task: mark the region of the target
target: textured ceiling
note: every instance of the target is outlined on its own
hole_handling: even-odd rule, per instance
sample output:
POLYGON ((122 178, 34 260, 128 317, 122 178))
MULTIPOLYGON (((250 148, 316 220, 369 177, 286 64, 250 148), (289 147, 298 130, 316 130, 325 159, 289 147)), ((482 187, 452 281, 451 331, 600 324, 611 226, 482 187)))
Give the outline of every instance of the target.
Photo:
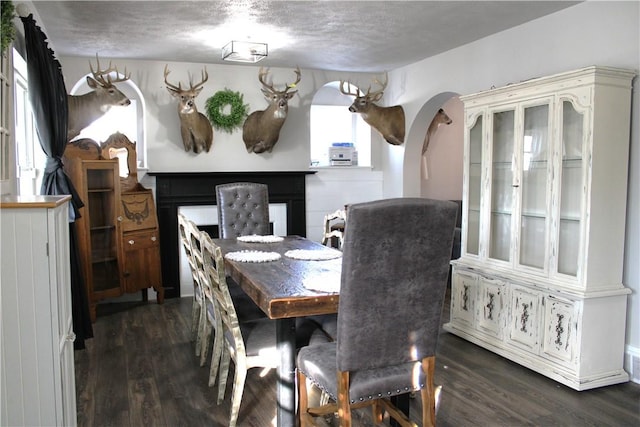
POLYGON ((231 40, 252 40, 269 43, 269 56, 258 65, 277 67, 295 67, 342 71, 382 72, 406 65, 571 6, 578 2, 558 1, 292 1, 237 0, 230 1, 36 1, 25 4, 30 8, 35 8, 35 16, 40 22, 58 56, 93 56, 97 53, 103 58, 122 58, 201 63, 221 63, 221 48, 231 40))

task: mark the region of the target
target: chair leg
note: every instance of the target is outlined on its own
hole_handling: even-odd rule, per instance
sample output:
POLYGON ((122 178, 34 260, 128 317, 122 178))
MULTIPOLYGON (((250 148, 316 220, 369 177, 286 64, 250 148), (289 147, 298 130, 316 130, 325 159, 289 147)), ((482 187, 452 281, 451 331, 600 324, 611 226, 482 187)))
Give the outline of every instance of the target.
POLYGON ((191 334, 191 340, 196 342, 199 325, 200 305, 194 297, 192 305, 191 334))
POLYGON ((426 382, 425 386, 421 391, 422 406, 423 408, 422 421, 424 427, 431 426, 435 426, 436 417, 435 416, 435 394, 433 381, 435 369, 435 356, 433 356, 422 359, 422 368, 426 378, 426 382))
POLYGON ((231 404, 231 411, 230 416, 229 427, 235 427, 236 425, 242 398, 247 372, 246 364, 241 360, 239 364, 236 360, 234 380, 231 404))
POLYGON ((224 338, 221 331, 221 326, 214 328, 214 340, 212 352, 210 372, 208 385, 211 387, 215 384, 216 379, 220 365, 224 342, 224 338))
POLYGON ((299 409, 299 417, 300 427, 306 427, 309 425, 307 421, 309 416, 307 412, 308 410, 308 395, 306 377, 300 370, 297 370, 298 391, 299 409))
POLYGON ((199 313, 198 326, 196 341, 195 356, 199 356, 201 351, 202 345, 202 339, 204 332, 204 323, 206 320, 206 312, 205 308, 201 305, 199 309, 199 313))
POLYGON ((202 334, 201 342, 200 359, 200 365, 201 367, 205 365, 207 356, 211 341, 212 328, 211 325, 206 318, 206 313, 205 318, 202 329, 203 329, 202 334))
POLYGON ((229 349, 223 348, 220 365, 219 371, 218 392, 217 403, 220 404, 224 399, 225 394, 229 368, 230 356, 229 349))
POLYGON ((383 418, 383 409, 379 402, 376 399, 372 405, 372 417, 374 424, 378 425, 382 422, 383 418))
POLYGON ((340 427, 351 427, 352 424, 350 407, 349 400, 349 371, 337 371, 338 393, 337 399, 338 409, 338 413, 340 420, 340 427))

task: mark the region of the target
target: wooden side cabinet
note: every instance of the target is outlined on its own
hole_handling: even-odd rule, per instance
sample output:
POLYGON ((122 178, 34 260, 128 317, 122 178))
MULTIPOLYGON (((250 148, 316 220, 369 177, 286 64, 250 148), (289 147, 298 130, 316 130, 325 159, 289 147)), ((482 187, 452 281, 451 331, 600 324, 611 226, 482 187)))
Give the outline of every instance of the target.
POLYGON ((31 197, 3 196, 0 202, 2 268, 1 275, 1 373, 0 425, 47 426, 73 426, 77 425, 73 342, 75 338, 72 322, 70 260, 69 253, 69 196, 39 196, 31 197))
POLYGON ((81 216, 78 220, 78 245, 90 303, 91 320, 96 320, 96 305, 102 300, 140 291, 146 301, 148 288, 153 287, 157 294, 157 302, 162 303, 164 299, 160 262, 160 247, 157 217, 152 192, 138 183, 137 176, 135 145, 124 135, 117 133, 101 144, 86 139, 74 141, 68 145, 65 151, 64 167, 85 205, 80 211, 81 216))
POLYGON ((158 302, 163 302, 164 292, 162 285, 159 232, 153 196, 151 190, 144 189, 137 191, 121 194, 120 214, 118 218, 121 230, 123 269, 122 277, 125 291, 130 293, 151 287, 156 291, 158 302))

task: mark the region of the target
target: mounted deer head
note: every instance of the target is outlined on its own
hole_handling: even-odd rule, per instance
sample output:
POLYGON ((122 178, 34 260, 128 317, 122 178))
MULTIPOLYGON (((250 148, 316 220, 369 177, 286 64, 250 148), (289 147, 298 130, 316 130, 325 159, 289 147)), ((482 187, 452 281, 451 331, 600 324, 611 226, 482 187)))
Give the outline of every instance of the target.
POLYGON ((208 74, 205 67, 202 72, 202 78, 200 83, 194 85, 190 76, 189 83, 190 89, 182 89, 180 81, 176 86, 167 81, 167 77, 170 72, 167 65, 165 65, 164 74, 164 80, 166 87, 170 94, 179 100, 178 109, 178 113, 180 121, 181 134, 185 151, 189 151, 193 150, 196 154, 204 151, 209 152, 213 142, 213 130, 211 124, 205 115, 198 112, 195 103, 195 99, 203 89, 203 85, 208 79, 208 74))
POLYGON ((423 144, 422 151, 422 162, 421 160, 422 168, 422 176, 425 180, 429 178, 428 168, 426 154, 430 141, 440 126, 441 125, 450 125, 452 122, 452 120, 441 107, 432 120, 427 130, 423 144))
POLYGON ((258 78, 263 87, 262 92, 270 104, 266 110, 256 111, 250 114, 245 121, 243 128, 243 139, 248 153, 256 153, 271 152, 279 138, 279 134, 287 116, 288 110, 288 102, 298 91, 288 91, 296 86, 301 81, 301 73, 299 67, 294 71, 297 77, 295 82, 287 84, 283 90, 279 91, 274 88, 272 83, 267 83, 266 78, 269 71, 265 70, 261 66, 258 78))
POLYGON ((383 84, 376 79, 373 81, 381 86, 379 90, 372 92, 370 85, 365 95, 360 96, 360 91, 356 88, 352 92, 351 83, 347 81, 347 89, 345 90, 345 81, 340 80, 340 92, 345 95, 355 96, 355 100, 349 108, 349 112, 360 113, 365 122, 378 131, 388 143, 395 145, 403 144, 405 132, 405 120, 404 111, 401 106, 384 107, 380 107, 374 103, 378 101, 383 97, 383 92, 388 82, 388 77, 385 73, 385 81, 383 84))
POLYGON ((114 86, 114 83, 127 81, 130 77, 130 73, 127 75, 126 68, 122 75, 118 72, 117 67, 113 67, 110 61, 108 68, 101 70, 98 58, 96 54, 97 68, 95 72, 90 61, 89 64, 93 78, 87 75, 86 80, 92 91, 82 95, 67 95, 68 105, 68 133, 67 140, 70 141, 80 134, 81 131, 106 113, 113 106, 128 106, 131 102, 123 93, 114 86), (116 76, 115 80, 111 78, 112 71, 116 76))

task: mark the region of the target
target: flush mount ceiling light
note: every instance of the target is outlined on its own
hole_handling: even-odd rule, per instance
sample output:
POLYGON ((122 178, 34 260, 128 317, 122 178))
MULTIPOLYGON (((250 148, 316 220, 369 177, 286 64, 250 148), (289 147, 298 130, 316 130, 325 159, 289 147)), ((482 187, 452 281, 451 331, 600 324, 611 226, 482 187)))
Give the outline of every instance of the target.
POLYGON ((222 48, 222 59, 228 61, 244 62, 255 63, 265 58, 268 54, 268 48, 266 43, 261 43, 241 41, 231 41, 222 48))

